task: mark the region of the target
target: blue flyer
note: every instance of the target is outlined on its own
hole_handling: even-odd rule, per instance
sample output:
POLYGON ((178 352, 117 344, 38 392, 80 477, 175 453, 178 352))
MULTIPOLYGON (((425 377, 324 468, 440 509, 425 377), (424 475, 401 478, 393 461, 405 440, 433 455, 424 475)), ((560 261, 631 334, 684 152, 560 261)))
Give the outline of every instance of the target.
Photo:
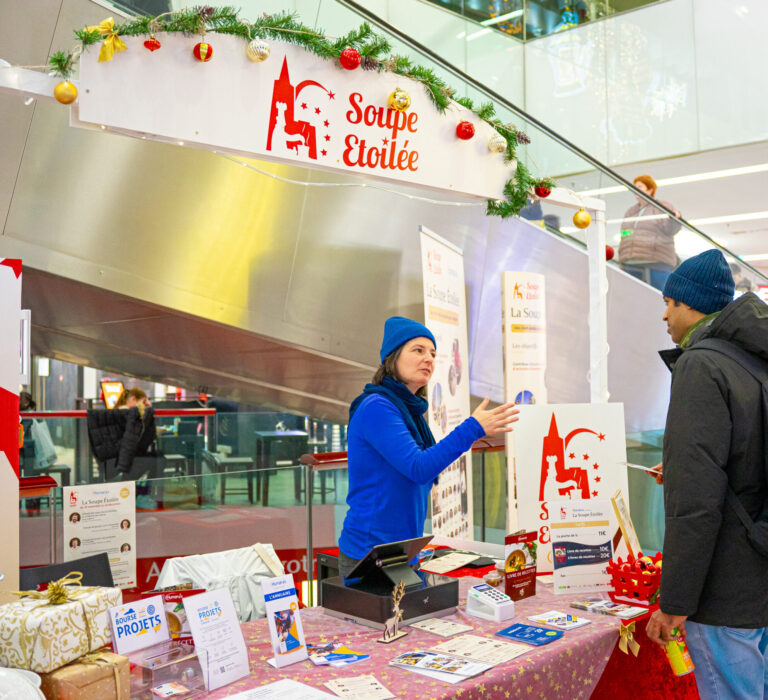
POLYGON ((517 623, 496 633, 496 635, 515 641, 537 646, 547 644, 558 639, 563 636, 564 632, 560 630, 552 630, 519 623, 517 623))

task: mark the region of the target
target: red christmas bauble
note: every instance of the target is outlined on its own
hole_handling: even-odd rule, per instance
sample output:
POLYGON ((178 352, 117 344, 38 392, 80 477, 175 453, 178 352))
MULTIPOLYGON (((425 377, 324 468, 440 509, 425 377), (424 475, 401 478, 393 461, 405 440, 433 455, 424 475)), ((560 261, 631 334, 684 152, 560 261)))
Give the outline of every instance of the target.
POLYGON ((551 188, 545 186, 537 185, 534 189, 535 194, 540 198, 544 198, 548 197, 551 193, 551 188))
POLYGON ((608 245, 606 245, 606 260, 609 261, 613 259, 615 255, 615 250, 612 246, 608 245))
POLYGON ((205 42, 201 42, 196 44, 193 50, 193 54, 196 59, 202 62, 206 62, 210 60, 213 55, 213 48, 209 43, 205 42))
POLYGON ((144 42, 144 47, 150 51, 153 52, 161 47, 161 42, 156 39, 153 34, 149 39, 144 42))
POLYGON ((456 134, 458 138, 463 140, 467 140, 471 139, 474 135, 475 129, 472 123, 468 121, 461 121, 456 128, 456 134))
POLYGON ((340 66, 348 70, 354 70, 361 64, 361 54, 355 49, 347 46, 341 53, 339 57, 340 66))

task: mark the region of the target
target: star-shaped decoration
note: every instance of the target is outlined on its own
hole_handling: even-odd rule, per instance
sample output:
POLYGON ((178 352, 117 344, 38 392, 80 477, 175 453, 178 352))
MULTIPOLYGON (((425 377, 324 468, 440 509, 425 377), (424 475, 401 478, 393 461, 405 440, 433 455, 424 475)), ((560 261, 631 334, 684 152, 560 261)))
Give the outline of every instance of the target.
POLYGON ((324 138, 325 138, 325 141, 330 141, 330 135, 326 134, 324 138))
POLYGON ((315 108, 315 114, 320 114, 321 112, 320 108, 319 107, 315 108))
POLYGON ((325 156, 327 155, 327 151, 324 149, 322 150, 321 151, 321 155, 325 156))
POLYGON ((388 143, 388 139, 387 138, 383 138, 382 141, 382 142, 385 147, 388 143))
POLYGON ((599 441, 604 441, 606 436, 603 433, 599 433, 598 436, 599 441))
POLYGON ((594 470, 599 468, 599 464, 596 462, 592 465, 594 470))
POLYGON ((331 92, 328 92, 329 101, 335 99, 335 93, 331 92))
POLYGON ((598 493, 595 489, 593 492, 592 490, 592 495, 593 497, 597 497, 598 493))
POLYGON ((595 478, 594 476, 594 481, 598 483, 601 481, 601 477, 600 476, 596 476, 595 478))
POLYGON ((584 453, 583 458, 585 461, 589 460, 589 455, 584 453))
POLYGON ((327 120, 326 119, 323 123, 324 127, 329 127, 329 121, 327 120))
POLYGON ((575 454, 572 452, 568 455, 570 459, 574 459, 575 458, 575 454))
POLYGON ((302 109, 307 109, 307 103, 302 103, 301 106, 302 109))

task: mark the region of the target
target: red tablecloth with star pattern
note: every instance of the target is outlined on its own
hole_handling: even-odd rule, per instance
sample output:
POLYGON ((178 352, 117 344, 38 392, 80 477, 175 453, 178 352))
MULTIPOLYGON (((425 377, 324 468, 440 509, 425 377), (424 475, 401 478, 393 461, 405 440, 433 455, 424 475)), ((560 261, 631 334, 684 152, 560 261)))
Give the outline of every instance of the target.
MULTIPOLYGON (((209 694, 212 699, 224 698, 284 678, 289 678, 328 692, 323 682, 339 677, 372 674, 397 697, 441 699, 452 698, 492 700, 514 698, 589 698, 596 686, 618 639, 619 620, 609 616, 577 612, 593 621, 589 625, 566 632, 561 639, 541 647, 531 647, 530 651, 510 662, 494 667, 482 675, 453 685, 389 666, 390 659, 408 651, 433 647, 445 640, 429 632, 408 628, 409 634, 389 644, 378 643, 381 632, 329 616, 320 607, 300 611, 307 642, 318 644, 331 640, 343 641, 354 651, 370 654, 370 658, 341 669, 327 666, 315 666, 308 660, 280 669, 273 668, 266 662, 272 655, 266 619, 243 624, 243 630, 249 653, 251 672, 249 677, 209 694)), ((553 595, 551 585, 538 584, 536 597, 516 602, 516 617, 500 624, 468 616, 463 609, 468 588, 478 581, 474 578, 460 579, 460 609, 446 619, 473 626, 475 635, 489 636, 515 622, 528 622, 527 616, 555 609, 565 612, 574 596, 553 595)))

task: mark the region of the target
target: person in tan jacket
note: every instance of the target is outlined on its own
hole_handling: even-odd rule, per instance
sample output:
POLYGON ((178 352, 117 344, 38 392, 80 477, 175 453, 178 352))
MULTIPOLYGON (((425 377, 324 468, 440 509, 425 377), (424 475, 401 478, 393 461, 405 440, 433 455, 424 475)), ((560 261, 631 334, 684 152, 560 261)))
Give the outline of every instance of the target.
MULTIPOLYGON (((618 253, 618 260, 625 271, 661 290, 677 262, 674 244, 674 236, 681 228, 679 221, 670 218, 665 212, 637 196, 638 202, 626 211, 621 227, 621 240, 618 253), (644 218, 658 215, 659 218, 644 218)), ((657 188, 657 184, 650 175, 640 175, 634 179, 633 184, 640 190, 654 198, 657 188)), ((659 200, 663 205, 675 212, 675 217, 680 218, 680 213, 670 203, 659 200)))

